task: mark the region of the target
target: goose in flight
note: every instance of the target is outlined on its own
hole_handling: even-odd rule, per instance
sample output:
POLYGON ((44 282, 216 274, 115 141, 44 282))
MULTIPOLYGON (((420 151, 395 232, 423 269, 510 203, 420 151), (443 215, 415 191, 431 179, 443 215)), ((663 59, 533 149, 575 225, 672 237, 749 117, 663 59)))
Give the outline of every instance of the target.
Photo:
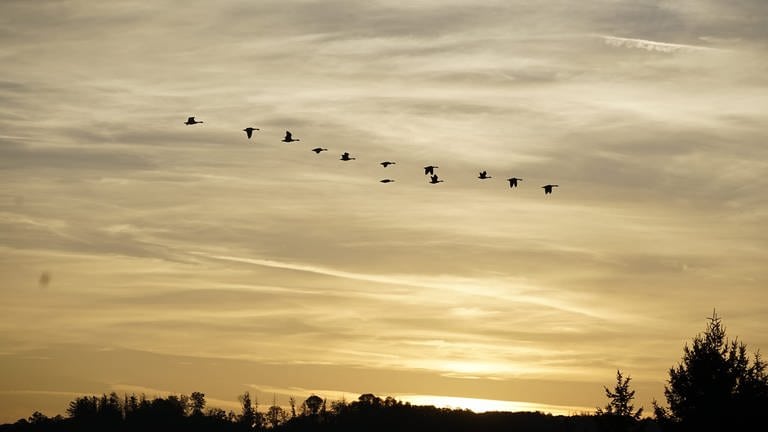
POLYGON ((196 120, 194 116, 190 117, 189 117, 186 122, 183 123, 187 125, 192 125, 200 123, 203 123, 203 121, 200 121, 196 120))
POLYGON ((478 178, 481 179, 488 179, 493 177, 487 175, 487 171, 480 171, 479 174, 478 178))
POLYGON ((387 178, 385 179, 380 180, 381 183, 388 183, 396 181, 393 179, 389 179, 387 178))
POLYGON ((292 142, 299 141, 301 140, 292 138, 292 136, 291 132, 287 131, 286 132, 284 139, 281 141, 286 142, 292 142))
POLYGON ((247 138, 250 139, 252 137, 253 131, 261 130, 258 128, 248 127, 242 130, 245 132, 246 132, 247 138))
POLYGON ((545 195, 547 194, 551 194, 552 192, 552 188, 555 187, 559 187, 559 185, 555 185, 549 184, 541 187, 544 189, 545 195))
POLYGON ((513 177, 506 180, 509 181, 511 189, 513 187, 517 187, 518 185, 518 181, 522 181, 523 179, 521 178, 517 178, 513 177))
POLYGON ((317 154, 321 153, 322 151, 326 151, 329 149, 318 147, 315 148, 311 150, 317 154))
POLYGON ((380 163, 384 168, 388 167, 389 165, 396 164, 396 162, 388 161, 384 161, 380 163))
POLYGON ((434 169, 436 168, 440 168, 437 166, 433 166, 429 165, 431 166, 426 166, 424 167, 424 171, 425 175, 433 175, 434 173, 434 169))
POLYGON ((432 184, 436 184, 440 182, 443 182, 443 180, 439 180, 438 177, 438 175, 434 174, 432 175, 431 176, 430 183, 432 184))
POLYGON ((354 160, 357 158, 350 157, 348 152, 344 152, 341 156, 340 160, 345 161, 354 160))

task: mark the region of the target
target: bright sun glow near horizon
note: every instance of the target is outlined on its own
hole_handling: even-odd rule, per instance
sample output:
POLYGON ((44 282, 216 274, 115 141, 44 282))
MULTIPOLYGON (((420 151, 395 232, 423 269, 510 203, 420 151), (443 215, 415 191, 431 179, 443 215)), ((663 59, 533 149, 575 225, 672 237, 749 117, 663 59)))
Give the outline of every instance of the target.
POLYGON ((460 397, 440 396, 430 395, 402 395, 394 398, 403 402, 408 402, 414 405, 423 405, 454 409, 466 409, 478 413, 497 411, 504 412, 539 412, 566 416, 594 412, 595 408, 574 406, 565 406, 545 404, 539 404, 528 402, 498 400, 460 397))

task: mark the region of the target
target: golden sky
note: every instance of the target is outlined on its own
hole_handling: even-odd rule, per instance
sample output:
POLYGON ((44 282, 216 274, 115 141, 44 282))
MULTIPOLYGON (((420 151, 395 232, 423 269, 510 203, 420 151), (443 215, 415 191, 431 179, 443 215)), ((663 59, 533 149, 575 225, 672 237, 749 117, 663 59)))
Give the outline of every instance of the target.
POLYGON ((214 403, 233 408, 238 394, 249 389, 262 405, 317 393, 332 400, 367 392, 451 405, 481 398, 497 402, 465 404, 474 408, 518 405, 569 413, 606 404, 602 386, 615 384, 616 368, 633 378, 638 406, 661 400, 668 369, 679 361, 684 344, 701 331, 716 308, 730 333, 755 349, 767 350, 768 146, 768 4, 763 0, 636 0, 370 1, 124 1, 4 0, 0 5, 0 383, 0 421, 12 421, 38 410, 54 416, 76 395, 111 391, 159 394, 201 391, 214 403), (443 184, 429 185, 422 167, 436 164, 443 184), (524 178, 517 189, 510 189, 506 177, 524 178), (287 129, 301 142, 281 143, 287 129), (187 116, 196 116, 203 124, 184 126, 187 116), (561 185, 545 197, 540 185, 561 185), (259 127, 250 141, 241 129, 259 127), (338 161, 345 150, 357 160, 338 161), (477 180, 483 169, 493 178, 477 180))

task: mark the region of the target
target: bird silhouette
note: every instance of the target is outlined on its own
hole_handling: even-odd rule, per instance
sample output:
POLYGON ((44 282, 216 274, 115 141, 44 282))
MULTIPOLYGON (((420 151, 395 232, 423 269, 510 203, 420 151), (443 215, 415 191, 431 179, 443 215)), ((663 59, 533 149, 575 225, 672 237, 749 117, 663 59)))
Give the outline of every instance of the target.
POLYGON ((317 154, 321 153, 322 151, 326 151, 329 149, 318 147, 315 148, 311 150, 317 154))
POLYGON ((381 183, 386 183, 395 182, 395 180, 393 179, 387 179, 389 178, 380 180, 381 183))
POLYGON ((380 163, 384 168, 388 167, 389 165, 396 164, 396 162, 388 161, 384 161, 380 163))
POLYGON ((183 123, 187 125, 192 125, 200 123, 203 123, 203 121, 200 121, 196 120, 194 116, 190 117, 189 117, 186 122, 183 123))
POLYGON ((440 168, 437 166, 433 166, 429 165, 431 166, 426 166, 424 167, 424 171, 425 175, 430 175, 434 174, 434 169, 436 168, 440 168))
POLYGON ((245 131, 248 139, 249 139, 252 137, 253 131, 261 130, 258 128, 248 127, 242 130, 245 131))
POLYGON ((552 188, 555 187, 559 187, 559 185, 555 185, 549 184, 541 187, 544 189, 545 195, 547 194, 551 194, 552 192, 552 188))
POLYGON ((434 174, 436 175, 431 175, 430 183, 432 184, 436 184, 440 182, 443 182, 443 180, 439 180, 438 177, 438 175, 434 174))
POLYGON ((287 131, 286 132, 284 139, 283 138, 282 142, 290 142, 301 141, 298 139, 294 139, 292 136, 291 132, 287 131))
POLYGON ((493 177, 489 176, 488 176, 486 171, 480 171, 479 174, 478 178, 481 179, 488 179, 493 177))
POLYGON ((513 187, 517 187, 518 185, 518 181, 522 181, 524 179, 520 178, 517 178, 514 177, 507 179, 509 181, 511 189, 513 187))
POLYGON ((345 161, 354 160, 357 158, 354 158, 350 157, 348 152, 345 152, 341 155, 340 160, 345 161))

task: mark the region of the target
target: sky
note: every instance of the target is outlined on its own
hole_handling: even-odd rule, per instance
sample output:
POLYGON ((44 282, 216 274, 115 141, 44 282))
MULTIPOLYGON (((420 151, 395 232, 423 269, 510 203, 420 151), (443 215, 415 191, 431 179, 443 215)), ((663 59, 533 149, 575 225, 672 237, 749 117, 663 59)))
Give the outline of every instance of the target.
POLYGON ((250 390, 262 408, 317 394, 332 401, 368 393, 421 403, 483 409, 538 410, 565 414, 589 411, 608 403, 602 386, 614 386, 617 368, 631 377, 637 404, 651 413, 651 400, 663 401, 668 370, 680 361, 684 345, 703 330, 715 309, 732 337, 746 343, 750 352, 768 350, 768 230, 768 131, 768 4, 763 0, 612 0, 396 1, 304 0, 146 1, 4 0, 0 5, 0 357, 0 422, 10 422, 33 413, 62 414, 73 397, 112 391, 153 395, 204 392, 210 405, 237 409, 237 395, 250 390), (442 183, 430 184, 422 169, 435 164, 442 183), (287 129, 299 142, 281 143, 287 129), (542 192, 545 184, 559 184, 549 196, 542 192), (190 115, 205 123, 184 125, 190 115), (242 130, 259 127, 250 140, 242 130), (523 178, 515 189, 506 178, 523 178), (339 161, 342 151, 357 159, 339 161), (483 169, 493 178, 477 179, 483 169))

